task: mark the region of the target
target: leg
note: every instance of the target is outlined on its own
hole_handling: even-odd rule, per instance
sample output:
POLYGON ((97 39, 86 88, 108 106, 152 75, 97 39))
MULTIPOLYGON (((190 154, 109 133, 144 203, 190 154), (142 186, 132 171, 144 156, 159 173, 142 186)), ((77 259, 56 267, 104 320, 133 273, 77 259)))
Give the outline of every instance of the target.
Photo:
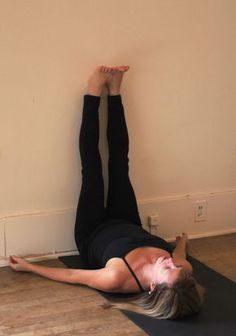
POLYGON ((106 218, 106 211, 104 205, 104 189, 101 159, 98 146, 99 136, 99 124, 98 111, 100 100, 100 96, 107 77, 100 67, 96 69, 89 81, 88 94, 84 96, 84 103, 81 127, 80 132, 79 142, 82 170, 82 183, 76 217, 75 230, 74 229, 76 243, 78 248, 82 255, 84 250, 86 252, 87 242, 90 235, 106 218))
POLYGON ((122 77, 120 73, 118 73, 115 79, 118 84, 114 85, 114 79, 109 91, 109 93, 115 95, 108 95, 108 124, 107 135, 109 147, 109 160, 108 164, 109 172, 109 186, 107 202, 107 212, 109 217, 126 219, 131 221, 136 224, 141 226, 141 222, 138 211, 137 203, 134 191, 129 178, 129 160, 128 156, 129 146, 128 130, 126 124, 124 110, 121 98, 119 94, 119 87, 122 77))

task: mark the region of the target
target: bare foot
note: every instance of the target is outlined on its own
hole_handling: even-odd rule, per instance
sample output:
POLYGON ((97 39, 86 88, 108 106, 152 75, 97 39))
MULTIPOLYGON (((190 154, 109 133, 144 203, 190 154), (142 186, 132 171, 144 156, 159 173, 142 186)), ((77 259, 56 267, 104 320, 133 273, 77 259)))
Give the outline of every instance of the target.
POLYGON ((112 70, 109 77, 107 78, 106 87, 107 85, 109 95, 118 95, 120 94, 120 90, 122 79, 124 74, 129 68, 129 66, 119 66, 115 67, 116 66, 112 67, 112 70))
POLYGON ((107 81, 111 76, 112 71, 113 71, 112 67, 101 66, 97 66, 95 70, 89 78, 88 83, 88 87, 87 91, 89 95, 100 96, 101 96, 103 89, 104 88, 107 81))

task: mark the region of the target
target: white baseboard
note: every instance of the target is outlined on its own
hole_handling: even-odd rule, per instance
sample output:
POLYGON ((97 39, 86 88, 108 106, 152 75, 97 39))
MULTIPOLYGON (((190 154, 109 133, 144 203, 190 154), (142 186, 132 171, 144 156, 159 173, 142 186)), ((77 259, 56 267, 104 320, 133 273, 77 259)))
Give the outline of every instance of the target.
MULTIPOLYGON (((190 239, 228 234, 236 232, 236 190, 224 191, 226 192, 185 195, 182 195, 138 201, 140 215, 144 229, 148 229, 147 218, 150 214, 158 214, 160 221, 157 228, 157 234, 169 241, 173 241, 176 236, 182 232, 187 232, 190 239), (203 222, 194 222, 194 215, 195 201, 207 200, 207 220, 203 222)), ((63 209, 44 212, 37 212, 29 214, 17 214, 0 218, 0 266, 4 264, 6 267, 6 260, 9 255, 15 255, 28 256, 32 261, 36 261, 56 258, 60 255, 78 253, 73 235, 76 209, 63 209)))
MULTIPOLYGON (((208 232, 201 234, 189 235, 188 233, 188 239, 191 240, 210 237, 221 236, 236 233, 236 228, 232 228, 232 229, 208 232)), ((175 241, 175 237, 170 237, 172 238, 168 238, 165 240, 169 242, 173 242, 175 241)))
POLYGON ((139 203, 139 210, 141 219, 144 227, 147 229, 147 216, 151 214, 158 214, 159 218, 159 223, 157 229, 158 235, 167 239, 175 236, 182 232, 187 232, 190 237, 203 237, 221 234, 226 234, 229 232, 235 232, 236 228, 236 190, 228 190, 230 191, 195 194, 191 194, 163 197, 155 199, 141 200, 139 203), (195 222, 195 202, 206 200, 207 204, 207 216, 206 221, 195 222))
MULTIPOLYGON (((50 254, 42 255, 28 255, 30 256, 25 255, 23 256, 25 260, 29 261, 30 262, 35 262, 58 259, 58 257, 63 256, 79 255, 79 253, 77 249, 76 250, 72 250, 68 251, 58 252, 50 254)), ((210 232, 205 234, 191 235, 189 236, 189 240, 201 238, 206 238, 212 236, 220 236, 229 234, 236 233, 236 229, 229 229, 231 230, 218 231, 210 232)), ((8 257, 3 257, 5 258, 0 258, 0 267, 5 267, 9 265, 8 261, 8 257)), ((171 242, 175 241, 175 237, 171 237, 173 238, 169 238, 165 239, 169 242, 171 242)))
POLYGON ((46 254, 50 255, 59 252, 63 251, 76 250, 76 245, 74 239, 74 233, 75 211, 74 209, 64 209, 59 211, 52 211, 43 213, 25 214, 17 215, 6 217, 0 221, 4 224, 5 240, 5 247, 4 249, 5 253, 4 257, 11 255, 37 255, 46 254))
MULTIPOLYGON (((26 255, 22 256, 26 260, 29 262, 36 262, 50 260, 58 259, 58 257, 64 256, 79 255, 79 254, 78 250, 71 250, 69 251, 57 252, 49 254, 30 255, 26 255)), ((9 264, 9 258, 7 257, 3 257, 5 258, 0 258, 0 267, 8 266, 9 264)))
POLYGON ((6 254, 5 245, 6 247, 5 238, 5 226, 3 222, 4 221, 0 221, 0 256, 5 256, 6 254))

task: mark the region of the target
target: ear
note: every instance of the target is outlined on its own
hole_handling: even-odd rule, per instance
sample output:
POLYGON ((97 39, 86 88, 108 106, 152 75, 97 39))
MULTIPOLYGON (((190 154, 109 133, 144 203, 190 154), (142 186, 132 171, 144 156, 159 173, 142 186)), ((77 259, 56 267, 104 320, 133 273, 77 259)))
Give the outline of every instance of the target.
POLYGON ((151 281, 150 286, 150 292, 152 292, 156 286, 157 284, 153 281, 151 281))

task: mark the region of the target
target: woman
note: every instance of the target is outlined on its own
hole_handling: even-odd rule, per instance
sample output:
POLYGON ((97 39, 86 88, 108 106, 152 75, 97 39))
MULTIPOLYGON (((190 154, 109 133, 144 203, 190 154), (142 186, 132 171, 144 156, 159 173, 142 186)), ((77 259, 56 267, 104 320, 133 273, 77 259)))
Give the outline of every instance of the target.
POLYGON ((128 298, 114 299, 103 307, 112 307, 121 308, 149 315, 158 318, 177 318, 194 313, 199 311, 202 303, 202 288, 192 276, 192 266, 186 259, 186 251, 187 235, 185 234, 176 238, 176 247, 174 248, 160 237, 152 235, 142 228, 134 192, 129 178, 128 155, 129 145, 128 132, 120 92, 120 87, 124 73, 128 70, 129 66, 111 67, 98 66, 89 79, 87 93, 84 97, 84 104, 80 136, 80 150, 82 169, 82 186, 77 211, 75 230, 75 240, 83 260, 88 264, 88 269, 66 269, 41 266, 27 262, 23 259, 15 256, 10 256, 10 266, 17 271, 28 271, 58 281, 81 284, 106 292, 117 293, 138 293, 128 298), (98 147, 99 135, 99 128, 98 111, 101 94, 106 86, 108 90, 108 121, 107 136, 109 148, 109 187, 106 208, 104 204, 104 190, 101 160, 98 147))

